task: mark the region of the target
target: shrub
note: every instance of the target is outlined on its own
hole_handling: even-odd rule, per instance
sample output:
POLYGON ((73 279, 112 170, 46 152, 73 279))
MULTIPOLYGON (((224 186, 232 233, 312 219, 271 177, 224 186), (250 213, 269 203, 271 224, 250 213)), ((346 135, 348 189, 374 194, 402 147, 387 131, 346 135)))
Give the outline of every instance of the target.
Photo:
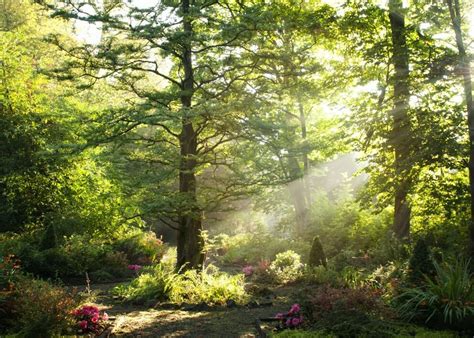
POLYGON ((461 325, 465 320, 474 319, 474 286, 472 275, 469 271, 469 261, 460 259, 451 264, 439 264, 433 261, 436 273, 434 279, 426 276, 424 285, 417 287, 407 289, 396 299, 400 304, 398 309, 402 317, 409 320, 416 319, 423 320, 426 322, 435 322, 441 320, 446 324, 461 325))
POLYGON ((118 240, 114 246, 116 251, 120 251, 125 253, 129 262, 142 265, 148 265, 160 262, 166 250, 166 247, 161 240, 157 238, 155 233, 150 231, 148 232, 144 232, 139 229, 128 234, 123 238, 118 240))
POLYGON ((78 305, 79 299, 77 295, 68 293, 65 289, 52 285, 45 281, 23 277, 22 276, 17 283, 14 299, 16 317, 15 319, 16 329, 20 331, 21 336, 30 337, 50 337, 55 334, 59 334, 66 331, 72 323, 71 311, 78 305))
POLYGON ((210 266, 201 272, 194 270, 188 270, 183 275, 179 275, 178 281, 173 287, 170 299, 175 302, 202 303, 215 304, 224 305, 229 299, 241 304, 248 298, 244 287, 245 284, 243 275, 231 275, 221 272, 213 266, 210 266))
POLYGON ((307 257, 309 250, 308 243, 302 242, 297 242, 275 236, 268 233, 260 233, 256 234, 246 233, 244 234, 238 234, 233 236, 223 235, 216 236, 213 240, 213 247, 220 260, 225 263, 240 264, 256 264, 262 260, 273 260, 279 252, 283 252, 291 248, 295 248, 300 255, 307 257))
POLYGON ((319 236, 315 236, 313 240, 312 246, 310 251, 308 265, 312 267, 322 265, 327 268, 327 263, 323 248, 319 238, 319 236))
POLYGON ((302 274, 303 265, 301 261, 300 255, 291 250, 290 250, 277 254, 275 259, 270 265, 270 271, 275 275, 277 280, 281 282, 286 282, 293 281, 300 277, 302 274))
POLYGON ((246 293, 244 287, 244 275, 231 276, 225 273, 219 272, 216 268, 210 267, 201 272, 194 270, 187 271, 183 274, 179 274, 175 273, 172 266, 165 264, 158 264, 156 266, 144 269, 142 273, 130 283, 119 286, 114 289, 114 293, 122 297, 127 301, 136 301, 141 302, 153 300, 158 301, 163 301, 168 300, 177 303, 187 302, 188 303, 199 303, 203 302, 211 304, 223 304, 228 300, 233 300, 237 302, 243 302, 246 298, 246 293))
POLYGON ((160 301, 169 300, 172 289, 178 280, 178 275, 173 270, 171 266, 162 264, 157 265, 144 269, 143 273, 129 283, 121 285, 115 288, 113 292, 128 301, 132 301, 143 302, 149 300, 153 300, 160 301))
POLYGON ((306 266, 303 271, 302 280, 307 283, 311 284, 322 285, 329 285, 335 287, 342 286, 343 283, 339 273, 330 267, 329 268, 325 268, 321 266, 314 267, 306 266))
POLYGON ((313 329, 321 330, 335 335, 339 337, 347 337, 370 336, 377 337, 394 336, 388 333, 388 324, 380 320, 380 317, 390 318, 393 315, 388 307, 386 307, 380 298, 380 293, 372 289, 364 288, 357 289, 324 287, 312 292, 307 289, 303 303, 303 307, 312 325, 313 329))
POLYGON ((435 269, 428 244, 426 240, 422 237, 417 240, 411 257, 409 261, 409 270, 408 281, 413 284, 418 285, 424 281, 424 275, 433 276, 435 269))

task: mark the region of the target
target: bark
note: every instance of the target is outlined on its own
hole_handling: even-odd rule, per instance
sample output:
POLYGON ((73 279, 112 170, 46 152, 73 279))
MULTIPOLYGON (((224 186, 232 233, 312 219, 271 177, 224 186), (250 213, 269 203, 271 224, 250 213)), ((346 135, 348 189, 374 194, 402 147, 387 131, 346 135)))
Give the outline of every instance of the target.
MULTIPOLYGON (((306 206, 308 210, 312 204, 311 196, 310 191, 309 168, 310 168, 308 155, 308 151, 305 147, 302 157, 303 157, 303 166, 304 178, 303 176, 304 184, 304 194, 306 201, 306 206)), ((307 137, 307 133, 306 118, 302 101, 301 96, 298 99, 299 116, 301 131, 301 137, 306 144, 307 137)))
POLYGON ((410 126, 408 114, 409 102, 409 90, 408 85, 409 75, 408 60, 409 56, 408 47, 406 41, 406 34, 405 19, 403 13, 401 0, 389 0, 389 6, 390 10, 389 14, 393 51, 392 60, 395 70, 393 81, 394 91, 394 106, 391 113, 393 121, 391 140, 395 154, 395 160, 394 164, 395 172, 395 210, 393 226, 393 230, 398 238, 403 238, 409 236, 410 226, 410 215, 411 211, 408 199, 408 194, 410 186, 407 164, 407 158, 409 155, 410 137, 410 126))
POLYGON ((447 0, 452 26, 455 33, 456 42, 458 50, 458 61, 462 73, 467 113, 467 119, 469 138, 469 157, 468 168, 469 172, 470 202, 471 218, 469 224, 469 234, 470 238, 469 247, 469 255, 474 262, 474 107, 472 91, 472 81, 470 69, 470 62, 466 52, 461 29, 461 14, 459 0, 447 0))
POLYGON ((181 101, 183 113, 182 122, 182 127, 180 137, 180 155, 179 188, 180 195, 184 197, 189 206, 189 210, 179 217, 179 227, 177 239, 177 270, 183 271, 202 268, 204 257, 203 251, 204 245, 202 234, 202 214, 197 204, 196 189, 196 180, 195 171, 197 163, 196 159, 197 155, 197 133, 193 125, 192 119, 188 113, 192 106, 192 100, 194 89, 194 80, 190 38, 191 39, 193 33, 191 19, 188 17, 190 4, 188 0, 182 0, 183 24, 183 28, 185 35, 185 43, 183 43, 182 63, 184 71, 184 78, 182 82, 182 88, 181 101))

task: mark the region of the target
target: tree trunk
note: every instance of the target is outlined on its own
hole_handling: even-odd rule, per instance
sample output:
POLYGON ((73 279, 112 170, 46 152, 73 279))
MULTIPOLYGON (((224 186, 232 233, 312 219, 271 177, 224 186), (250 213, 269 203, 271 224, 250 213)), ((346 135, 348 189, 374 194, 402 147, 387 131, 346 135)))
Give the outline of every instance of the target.
POLYGON ((395 160, 394 164, 395 174, 395 210, 393 226, 393 230, 398 238, 403 238, 409 235, 410 227, 410 206, 407 199, 410 185, 407 163, 407 157, 409 156, 410 136, 410 124, 408 115, 409 101, 409 93, 408 82, 409 78, 408 57, 409 56, 406 38, 405 18, 404 18, 401 0, 389 0, 389 7, 390 11, 389 14, 393 51, 392 60, 395 70, 393 81, 394 91, 394 106, 391 113, 393 121, 391 140, 395 154, 395 160))
POLYGON ((469 172, 470 200, 471 217, 469 225, 469 233, 470 237, 469 248, 469 254, 472 260, 471 262, 474 262, 474 107, 472 91, 472 84, 470 68, 470 62, 468 58, 463 40, 461 26, 461 16, 459 0, 447 0, 452 24, 455 34, 458 51, 459 64, 463 77, 464 90, 467 112, 467 120, 469 136, 469 161, 468 168, 469 172))
POLYGON ((182 0, 183 24, 183 28, 185 35, 185 43, 183 44, 182 63, 184 71, 184 78, 182 82, 182 88, 181 101, 183 114, 182 121, 182 127, 180 137, 180 155, 179 188, 180 195, 184 198, 189 207, 184 214, 179 217, 179 227, 177 239, 177 264, 176 268, 182 272, 191 269, 197 269, 201 268, 204 260, 202 230, 202 219, 201 212, 197 204, 195 171, 197 163, 196 159, 197 153, 197 134, 193 125, 192 118, 188 115, 192 105, 192 99, 194 88, 194 79, 191 52, 192 25, 189 16, 189 0, 182 0))
MULTIPOLYGON (((304 179, 303 177, 304 183, 304 193, 306 201, 306 206, 308 210, 311 207, 312 203, 310 189, 309 169, 310 169, 308 154, 308 150, 305 148, 303 152, 303 165, 304 179)), ((301 132, 301 136, 306 147, 307 135, 306 117, 305 115, 304 108, 301 97, 298 97, 299 118, 300 122, 301 132)))

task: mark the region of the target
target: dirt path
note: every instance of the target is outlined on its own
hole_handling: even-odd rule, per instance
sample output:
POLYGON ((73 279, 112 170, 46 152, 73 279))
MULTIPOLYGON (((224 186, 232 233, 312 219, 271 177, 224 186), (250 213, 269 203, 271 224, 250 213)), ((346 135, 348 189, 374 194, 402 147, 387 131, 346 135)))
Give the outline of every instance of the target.
POLYGON ((255 318, 273 317, 276 313, 288 311, 292 303, 291 294, 296 288, 284 287, 272 289, 271 304, 259 305, 254 303, 246 306, 224 307, 188 306, 177 307, 169 304, 157 304, 153 306, 136 305, 124 304, 112 297, 109 291, 114 285, 110 284, 92 286, 93 291, 97 294, 96 304, 107 312, 112 318, 110 336, 133 337, 256 337, 255 318))

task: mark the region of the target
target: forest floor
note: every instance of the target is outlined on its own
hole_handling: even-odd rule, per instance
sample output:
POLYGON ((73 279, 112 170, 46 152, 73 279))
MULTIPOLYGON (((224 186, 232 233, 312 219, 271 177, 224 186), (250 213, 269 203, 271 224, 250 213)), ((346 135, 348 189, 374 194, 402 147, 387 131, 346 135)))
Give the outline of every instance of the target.
MULTIPOLYGON (((276 313, 288 311, 292 304, 292 295, 298 289, 294 286, 273 287, 267 290, 269 294, 263 298, 253 299, 246 305, 218 306, 208 306, 204 304, 195 305, 185 304, 180 306, 173 304, 162 303, 141 305, 125 304, 111 295, 110 291, 117 283, 90 285, 95 297, 95 304, 109 314, 111 327, 104 332, 103 336, 140 337, 257 337, 257 332, 255 324, 257 318, 274 317, 276 313)), ((270 332, 271 327, 262 326, 266 332, 270 332)))

